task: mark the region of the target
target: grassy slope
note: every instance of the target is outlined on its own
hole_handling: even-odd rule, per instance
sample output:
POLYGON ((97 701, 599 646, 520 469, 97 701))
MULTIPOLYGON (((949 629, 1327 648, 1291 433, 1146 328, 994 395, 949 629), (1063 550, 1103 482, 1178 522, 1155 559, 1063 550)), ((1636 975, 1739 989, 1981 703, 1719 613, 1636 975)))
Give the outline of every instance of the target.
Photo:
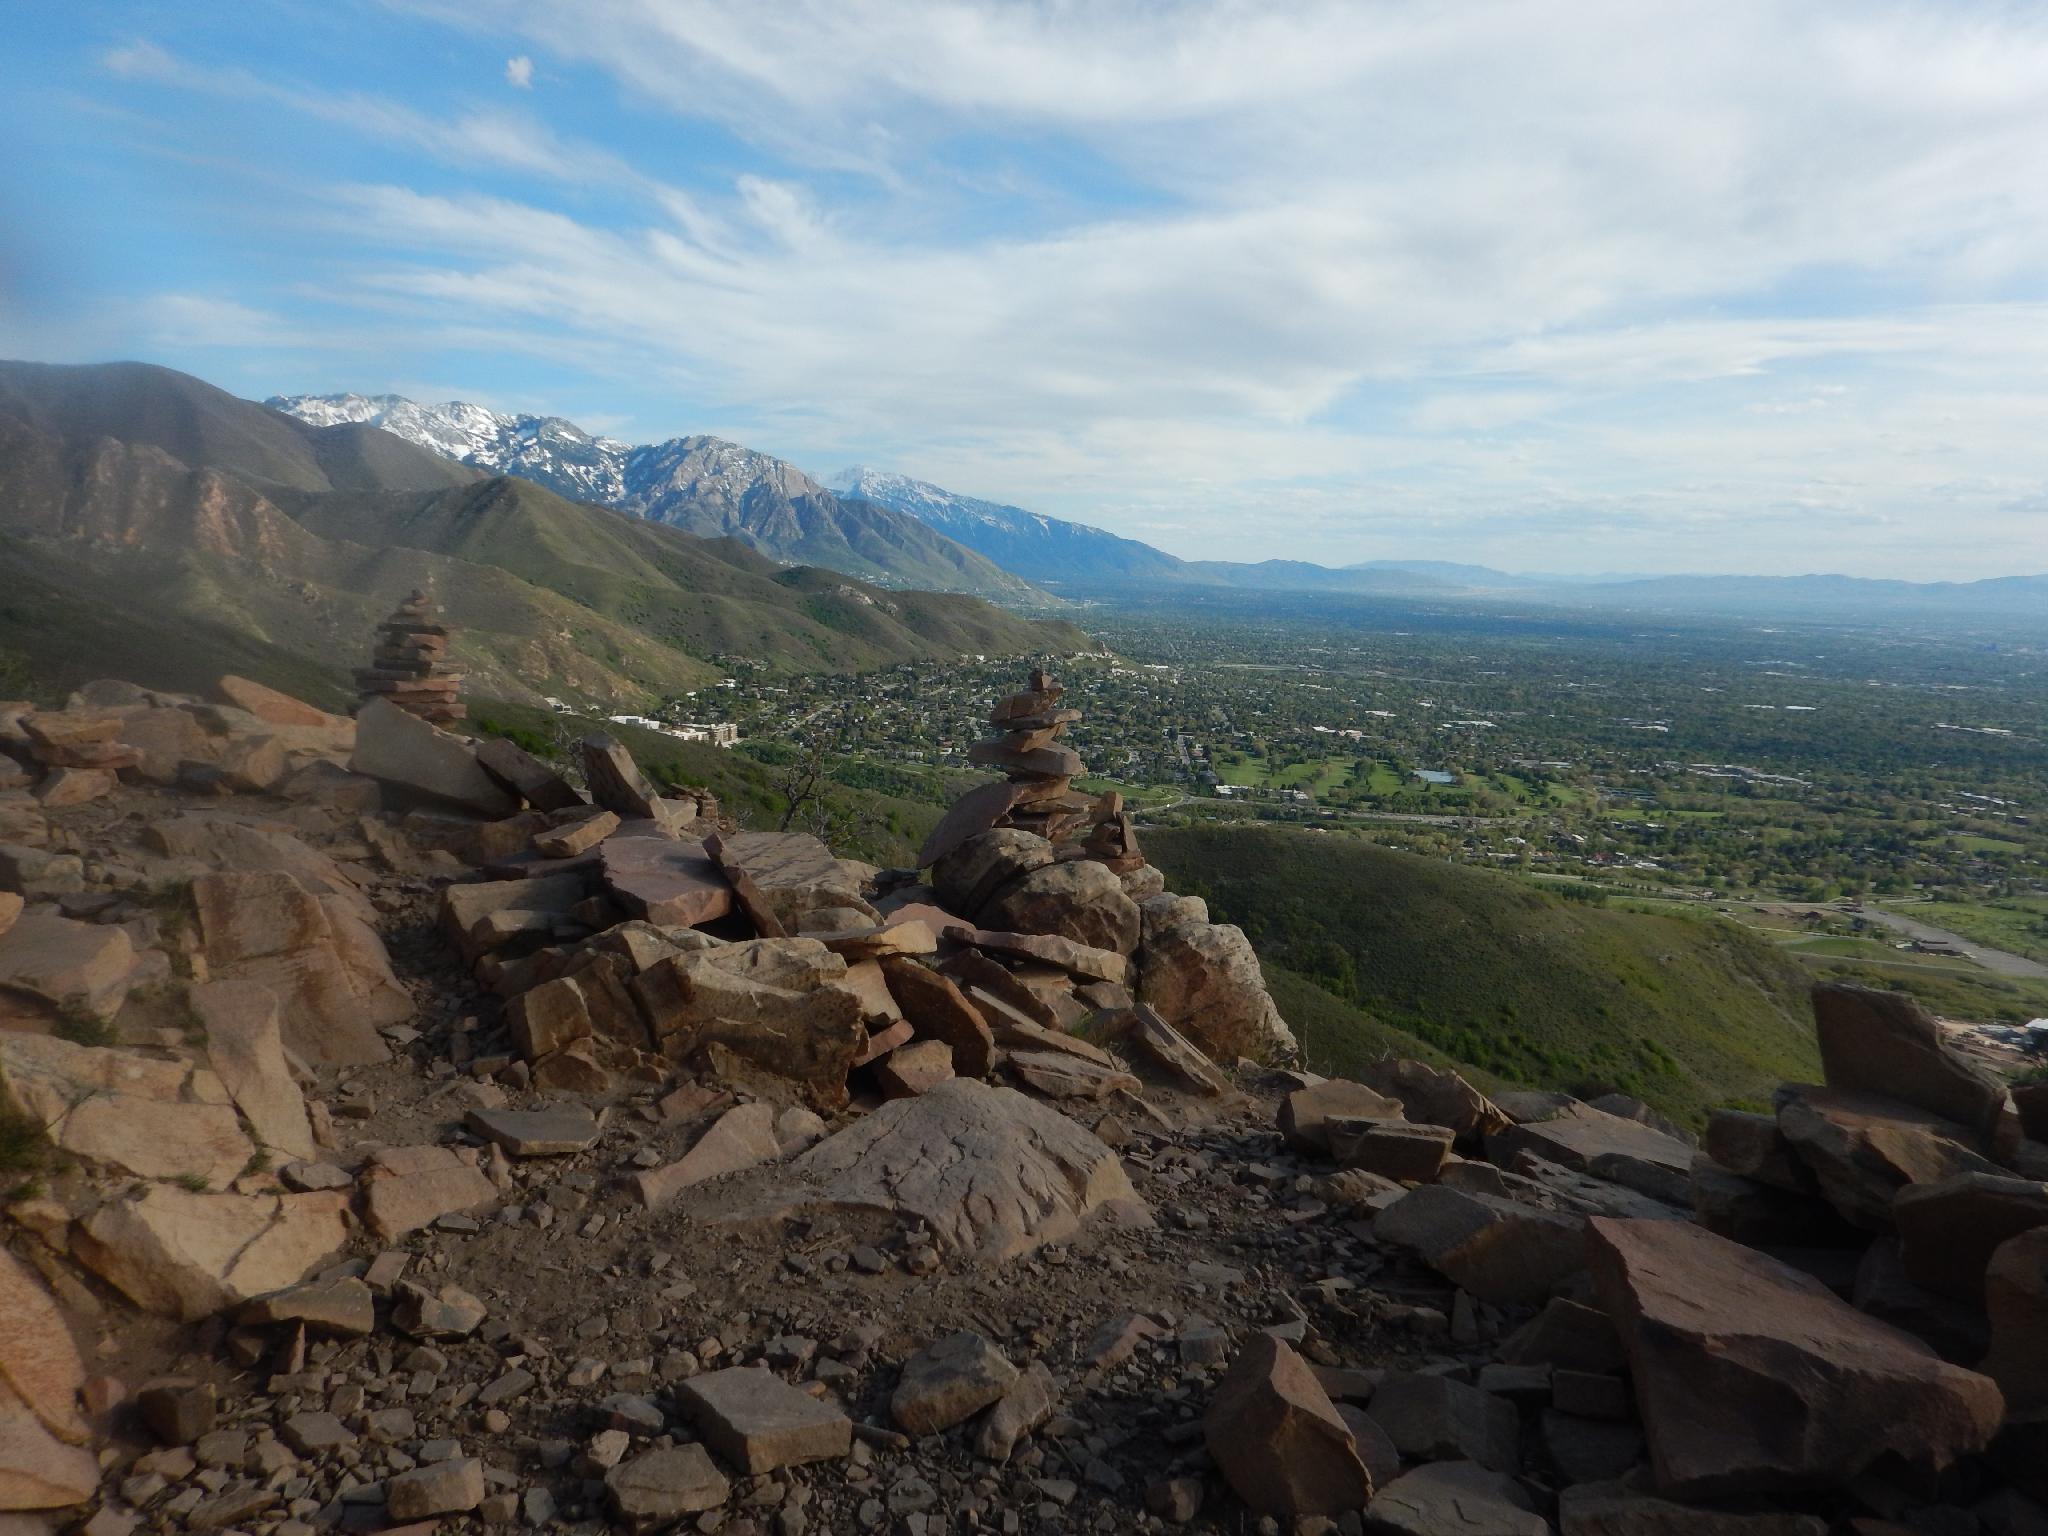
POLYGON ((1278 977, 1278 993, 1305 1025, 1311 1066, 1330 1072, 1415 1039, 1505 1080, 1581 1092, 1622 1088, 1689 1119, 1715 1103, 1761 1099, 1781 1079, 1809 1077, 1818 1069, 1806 1000, 1807 972, 1770 945, 1726 923, 1610 910, 1558 898, 1501 874, 1431 860, 1345 838, 1290 829, 1202 829, 1152 831, 1146 847, 1175 890, 1207 896, 1218 919, 1241 924, 1278 977))

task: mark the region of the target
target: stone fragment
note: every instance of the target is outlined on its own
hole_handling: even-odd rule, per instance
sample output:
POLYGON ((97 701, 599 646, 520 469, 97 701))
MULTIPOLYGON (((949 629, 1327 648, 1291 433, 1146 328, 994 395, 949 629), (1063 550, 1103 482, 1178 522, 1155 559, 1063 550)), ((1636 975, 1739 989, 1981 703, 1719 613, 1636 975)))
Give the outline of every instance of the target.
POLYGON ((1513 1403, 1446 1376, 1412 1372, 1390 1372, 1382 1380, 1367 1407, 1368 1416, 1382 1428, 1405 1461, 1472 1461, 1499 1473, 1519 1470, 1519 1420, 1513 1403))
POLYGON ((504 1149, 509 1155, 522 1158, 565 1155, 586 1149, 597 1141, 602 1131, 595 1116, 587 1109, 579 1106, 523 1111, 500 1109, 472 1109, 465 1116, 465 1128, 504 1149))
POLYGON ((1934 1183, 1961 1173, 2001 1174, 2003 1170, 1968 1148, 1968 1129, 1906 1103, 1858 1092, 1802 1085, 1784 1085, 1775 1094, 1779 1131, 1815 1178, 1823 1195, 1847 1222, 1871 1232, 1890 1228, 1893 1197, 1907 1184, 1934 1183))
POLYGON ((2010 1237, 2048 1224, 2048 1183, 1984 1173, 1965 1173, 1933 1183, 1907 1185, 1896 1194, 1891 1211, 1900 1241, 1905 1273, 1916 1284, 1939 1295, 1975 1306, 1984 1302, 1985 1272, 1995 1250, 2010 1237))
POLYGON ((1292 1520, 1311 1515, 1337 1515, 1362 1508, 1373 1494, 1370 1477, 1356 1450, 1351 1432, 1303 1360, 1289 1346, 1261 1332, 1251 1335, 1217 1387, 1203 1416, 1203 1434, 1209 1454, 1239 1497, 1256 1513, 1292 1520))
POLYGON ((356 717, 356 741, 349 765, 351 771, 432 799, 494 817, 509 816, 518 810, 518 801, 483 770, 466 742, 380 697, 364 702, 356 717))
POLYGON ((361 1177, 367 1223, 379 1240, 390 1243, 453 1213, 473 1213, 497 1202, 499 1192, 481 1170, 449 1148, 440 1146, 382 1147, 374 1150, 361 1177))
POLYGON ((921 1095, 940 1083, 955 1078, 952 1049, 940 1039, 914 1040, 897 1048, 876 1062, 874 1068, 876 1080, 886 1099, 898 1099, 921 1095))
POLYGON ((730 1496, 730 1485, 702 1445, 690 1444, 652 1450, 609 1471, 604 1480, 612 1513, 634 1533, 647 1533, 673 1526, 683 1515, 721 1507, 730 1496))
POLYGON ((2006 1239, 1994 1252, 1985 1271, 1984 1295, 1990 1330, 1989 1348, 1980 1368, 2000 1385, 2010 1414, 2030 1413, 2048 1406, 2048 1227, 2036 1227, 2006 1239))
POLYGON ((311 1267, 333 1255, 346 1241, 346 1199, 335 1193, 250 1196, 192 1192, 174 1185, 156 1184, 132 1198, 108 1201, 75 1228, 71 1247, 83 1263, 146 1310, 193 1321, 250 1298, 296 1284, 311 1267))
POLYGON ((137 1390, 134 1401, 137 1412, 158 1440, 170 1447, 193 1445, 213 1429, 218 1416, 218 1394, 214 1384, 187 1377, 168 1377, 146 1382, 137 1390))
POLYGON ((812 914, 825 914, 821 928, 842 928, 855 920, 846 914, 858 912, 860 921, 877 922, 879 917, 860 892, 871 867, 836 858, 822 841, 808 834, 777 832, 739 832, 723 837, 723 852, 729 862, 745 870, 766 909, 786 931, 797 932, 810 925, 812 914))
MULTIPOLYGON (((585 803, 582 796, 555 770, 511 741, 501 737, 484 737, 476 742, 474 752, 477 765, 505 791, 541 811, 552 812, 582 807, 585 803)), ((615 817, 610 825, 618 825, 615 817)))
POLYGON ((1010 1050, 1003 1062, 1005 1072, 1023 1086, 1043 1096, 1053 1099, 1099 1101, 1119 1092, 1136 1094, 1142 1086, 1137 1078, 1114 1067, 1105 1066, 1067 1052, 1029 1051, 1010 1050))
POLYGON ((786 1383, 767 1369, 739 1367, 697 1374, 680 1385, 676 1394, 679 1405, 717 1455, 753 1476, 787 1467, 847 1456, 851 1448, 852 1424, 845 1412, 786 1383))
MULTIPOLYGON (((6 1385, 0 1384, 0 1522, 13 1517, 10 1512, 63 1509, 90 1499, 100 1484, 100 1468, 89 1450, 60 1442, 6 1385)), ((24 1525, 24 1536, 44 1529, 39 1525, 24 1525)))
POLYGON ((1233 1092, 1229 1078, 1181 1033, 1163 1019, 1149 1005, 1138 1005, 1131 1010, 1131 1025, 1125 1037, 1126 1041, 1185 1088, 1208 1097, 1221 1098, 1233 1092))
POLYGON ((1579 1103, 1563 1113, 1537 1122, 1507 1127, 1486 1137, 1487 1154, 1496 1163, 1509 1164, 1517 1154, 1527 1152, 1565 1168, 1609 1179, 1658 1198, 1677 1203, 1687 1203, 1694 1148, 1686 1142, 1665 1135, 1637 1121, 1607 1114, 1579 1103))
POLYGON ((313 1161, 319 1156, 304 1101, 284 1054, 277 995, 255 982, 218 981, 192 987, 187 995, 204 1028, 208 1060, 263 1145, 297 1161, 313 1161))
POLYGON ((1130 962, 1125 955, 1111 949, 1092 947, 1055 934, 1017 933, 978 928, 965 924, 951 924, 944 929, 947 937, 978 949, 1017 960, 1050 965, 1079 980, 1123 984, 1131 975, 1130 962))
POLYGON ((1539 1301, 1585 1265, 1581 1217, 1492 1196, 1435 1185, 1416 1188, 1388 1207, 1374 1223, 1377 1238, 1415 1251, 1430 1267, 1479 1299, 1498 1303, 1539 1301))
POLYGON ((1383 1121, 1334 1119, 1328 1123, 1332 1156, 1342 1167, 1360 1169, 1399 1181, 1418 1183, 1434 1181, 1440 1173, 1452 1148, 1453 1132, 1443 1125, 1383 1121))
POLYGON ((1091 860, 1074 860, 1041 867, 1019 877, 997 891, 975 916, 983 928, 1063 937, 1076 944, 1128 956, 1137 949, 1140 933, 1139 913, 1114 874, 1091 860))
POLYGON ((599 733, 584 737, 579 746, 592 802, 626 820, 658 820, 662 812, 662 797, 641 772, 628 749, 612 735, 599 733))
POLYGON ((484 1464, 480 1459, 460 1457, 421 1466, 390 1478, 386 1484, 386 1511, 393 1520, 414 1521, 475 1510, 483 1501, 486 1491, 484 1464))
POLYGON ((994 1062, 995 1040, 984 1015, 949 978, 909 958, 888 958, 880 962, 889 990, 917 1035, 946 1044, 950 1051, 950 1071, 962 1077, 985 1078, 994 1062))
POLYGON ((532 840, 534 850, 544 858, 553 859, 573 858, 596 847, 619 828, 620 820, 614 812, 599 810, 563 825, 535 834, 532 840))
POLYGON ((0 1393, 9 1393, 50 1435, 70 1444, 84 1444, 91 1435, 78 1409, 78 1396, 85 1382, 84 1367, 70 1330, 52 1297, 4 1248, 0 1248, 0 1393))
POLYGON ((766 1103, 751 1103, 725 1111, 678 1162, 636 1174, 632 1179, 637 1197, 650 1209, 660 1206, 692 1185, 774 1160, 781 1154, 775 1131, 775 1110, 766 1103))
POLYGON ((1299 1047, 1267 991, 1255 952, 1241 930, 1233 925, 1198 923, 1175 926, 1147 937, 1138 959, 1137 996, 1215 1060, 1275 1061, 1296 1056, 1299 1047))
POLYGON ((62 916, 55 906, 40 905, 19 914, 0 938, 0 992, 22 992, 52 1007, 76 1000, 100 1017, 111 1017, 125 1000, 135 964, 135 952, 127 930, 117 925, 76 922, 62 916))
POLYGON ((1619 1325, 1661 1492, 1684 1498, 1843 1485, 1882 1456, 1931 1473, 1988 1444, 2002 1417, 2002 1399, 1992 1380, 1941 1361, 1920 1340, 1860 1314, 1801 1271, 1687 1224, 1597 1217, 1589 1222, 1593 1275, 1603 1302, 1619 1325))
POLYGON ((2003 1082, 1947 1046, 1935 1021, 1912 995, 1829 982, 1814 987, 1813 1007, 1825 1081, 1830 1088, 1867 1093, 1909 1104, 1967 1129, 1977 1150, 1990 1150, 1996 1143, 2017 1141, 2018 1124, 2002 1135, 2000 1122, 2013 1114, 2003 1082))
POLYGON ((657 836, 629 835, 623 829, 599 846, 604 886, 629 914, 658 926, 692 927, 715 921, 734 910, 733 889, 700 843, 657 836))
POLYGON ((104 798, 114 792, 119 782, 115 773, 101 769, 74 767, 57 767, 49 770, 33 791, 35 799, 46 808, 55 809, 80 805, 104 798))
POLYGON ((973 1331, 959 1331, 932 1344, 906 1361, 890 1402, 892 1420, 908 1434, 926 1436, 943 1432, 999 1400, 1020 1374, 992 1343, 973 1331))
POLYGON ((1278 1130, 1289 1147, 1299 1152, 1327 1157, 1331 1154, 1330 1127, 1332 1120, 1352 1122, 1369 1119, 1397 1122, 1403 1118, 1401 1104, 1362 1084, 1344 1079, 1327 1079, 1290 1092, 1282 1101, 1276 1117, 1278 1130))
POLYGON ((410 1337, 421 1339, 457 1339, 469 1337, 487 1319, 488 1309, 479 1298, 457 1286, 445 1285, 434 1291, 413 1282, 400 1282, 393 1287, 392 1325, 410 1337))
POLYGON ((330 714, 285 693, 240 676, 229 674, 220 678, 216 686, 220 694, 228 703, 266 723, 287 726, 303 726, 324 729, 350 729, 348 717, 330 714))
POLYGON ((1411 1122, 1448 1127, 1459 1140, 1475 1141, 1507 1126, 1507 1118, 1493 1103, 1457 1073, 1412 1059, 1385 1057, 1361 1067, 1359 1077, 1364 1084, 1398 1103, 1401 1115, 1411 1122))
POLYGON ((306 1411, 294 1415, 281 1426, 281 1436, 290 1447, 302 1456, 318 1456, 352 1447, 356 1444, 356 1437, 336 1414, 322 1411, 306 1411))
POLYGON ((374 1294, 362 1279, 344 1277, 289 1287, 251 1300, 240 1308, 236 1319, 246 1327, 301 1323, 311 1331, 347 1337, 365 1336, 375 1330, 374 1294))
POLYGON ((1021 786, 1005 781, 998 781, 975 788, 959 798, 928 836, 916 859, 918 869, 931 868, 956 850, 962 843, 995 827, 1010 811, 1022 794, 1021 786))
POLYGON ((1141 1221, 1145 1210, 1115 1154, 1081 1125, 1013 1090, 958 1077, 919 1097, 891 1102, 811 1149, 791 1165, 800 1180, 780 1201, 785 1208, 877 1210, 927 1224, 942 1251, 1001 1261, 1072 1235, 1087 1217, 1109 1206, 1141 1221))
POLYGON ((1467 1460, 1430 1463, 1401 1475, 1376 1494, 1366 1508, 1363 1527, 1368 1536, 1550 1536, 1551 1528, 1518 1482, 1467 1460))
POLYGON ((1042 1361, 1033 1360, 1019 1373, 981 1422, 976 1438, 976 1453, 985 1459, 1006 1463, 1019 1440, 1048 1422, 1059 1402, 1058 1384, 1042 1361))

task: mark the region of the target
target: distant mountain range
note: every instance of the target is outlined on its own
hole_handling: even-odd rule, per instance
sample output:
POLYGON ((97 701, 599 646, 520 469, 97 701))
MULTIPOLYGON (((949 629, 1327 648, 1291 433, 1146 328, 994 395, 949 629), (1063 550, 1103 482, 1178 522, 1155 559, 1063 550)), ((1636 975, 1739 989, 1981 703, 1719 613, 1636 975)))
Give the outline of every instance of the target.
POLYGON ((1025 619, 967 594, 880 589, 833 570, 780 566, 733 538, 708 539, 465 465, 370 424, 343 419, 317 425, 235 397, 187 375, 138 363, 78 367, 0 362, 0 665, 14 655, 34 685, 60 692, 92 676, 117 675, 155 686, 198 690, 233 669, 335 707, 349 699, 348 671, 367 657, 374 627, 414 586, 430 586, 453 626, 473 695, 536 702, 543 694, 638 705, 715 680, 711 656, 740 655, 801 668, 829 670, 966 654, 1063 654, 1093 646, 1072 624, 1025 619))
POLYGON ((1051 606, 1055 601, 1021 576, 924 522, 877 502, 837 496, 790 464, 715 437, 696 435, 636 446, 588 433, 563 418, 505 414, 463 402, 421 405, 398 395, 273 396, 266 405, 315 426, 370 425, 472 467, 533 482, 566 499, 595 502, 704 537, 734 539, 774 561, 823 567, 893 586, 968 592, 1024 606, 1051 606))

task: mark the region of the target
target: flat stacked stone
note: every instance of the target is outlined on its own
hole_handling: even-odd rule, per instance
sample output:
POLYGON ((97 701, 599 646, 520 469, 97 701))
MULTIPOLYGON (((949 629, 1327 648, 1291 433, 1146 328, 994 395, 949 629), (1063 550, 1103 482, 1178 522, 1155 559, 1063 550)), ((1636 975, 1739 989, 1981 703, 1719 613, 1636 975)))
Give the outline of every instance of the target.
POLYGON ((438 725, 462 719, 466 711, 458 698, 463 677, 448 664, 449 629, 440 622, 427 593, 416 590, 378 629, 378 638, 371 665, 356 672, 356 684, 364 701, 380 696, 419 718, 438 725))

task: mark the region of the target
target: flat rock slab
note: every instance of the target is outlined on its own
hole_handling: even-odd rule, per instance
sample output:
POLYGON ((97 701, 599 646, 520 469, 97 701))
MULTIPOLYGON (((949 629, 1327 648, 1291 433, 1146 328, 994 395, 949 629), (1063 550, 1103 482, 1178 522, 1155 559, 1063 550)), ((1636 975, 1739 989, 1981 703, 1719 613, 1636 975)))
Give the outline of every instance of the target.
POLYGON ((482 769, 467 743, 383 699, 375 697, 364 704, 357 714, 355 746, 349 765, 351 771, 427 797, 493 817, 509 816, 519 809, 518 800, 482 769))
POLYGON ((135 1198, 105 1203, 74 1230, 71 1248, 83 1263, 145 1310, 193 1322, 250 1298, 297 1284, 311 1267, 333 1255, 347 1241, 347 1199, 337 1191, 280 1196, 193 1192, 171 1184, 155 1184, 135 1198))
POLYGON ((1372 1492, 1371 1478, 1357 1452, 1353 1434, 1306 1363, 1290 1347, 1266 1334, 1256 1332, 1247 1340, 1217 1388, 1202 1420, 1206 1447, 1235 1492, 1254 1512, 1294 1520, 1306 1515, 1337 1515, 1362 1508, 1372 1492))
POLYGON ((375 1330, 374 1294, 363 1279, 344 1277, 294 1286, 255 1299, 245 1305, 237 1315, 241 1323, 252 1327, 301 1322, 311 1331, 350 1337, 366 1336, 375 1330))
POLYGON ((1375 1221, 1375 1237, 1415 1251, 1432 1268, 1479 1299, 1499 1303, 1541 1301, 1561 1282, 1585 1266, 1581 1218, 1503 1198, 1437 1185, 1418 1187, 1391 1204, 1375 1221))
POLYGON ((1131 978, 1130 962, 1119 952, 1089 946, 1055 934, 1019 933, 978 928, 958 922, 945 928, 946 936, 990 953, 1051 965, 1079 979, 1124 983, 1131 978))
POLYGON ((0 1249, 0 1395, 9 1389, 49 1433, 75 1445, 85 1443, 92 1433, 77 1408, 77 1394, 84 1381, 83 1363, 70 1332, 49 1292, 4 1249, 0 1249))
POLYGON ((1017 1369, 991 1342, 978 1333, 962 1330, 935 1342, 906 1361, 890 1403, 892 1419, 904 1432, 921 1437, 941 1433, 1001 1399, 1019 1376, 1017 1369))
POLYGON ((752 1476, 786 1467, 847 1456, 851 1448, 852 1421, 838 1407, 804 1393, 764 1368, 741 1367, 698 1374, 679 1385, 676 1400, 715 1452, 752 1476))
POLYGON ((1289 1093, 1281 1103, 1277 1116, 1277 1128, 1289 1147, 1299 1152, 1330 1156, 1330 1123, 1334 1120, 1350 1121, 1376 1119, 1397 1122, 1404 1119, 1401 1103, 1364 1084, 1335 1077, 1289 1093))
POLYGON ((507 1154, 517 1157, 561 1156, 583 1150, 597 1142, 602 1130, 595 1116, 587 1109, 578 1107, 536 1110, 475 1109, 465 1115, 466 1128, 502 1148, 507 1154))
POLYGON ((735 908, 732 887, 701 843, 664 838, 616 835, 601 844, 600 856, 605 886, 630 914, 659 926, 697 926, 727 915, 735 908))
POLYGON ((38 906, 21 913, 0 938, 0 988, 24 991, 53 1005, 78 997, 103 1016, 117 1009, 125 995, 136 958, 127 930, 119 926, 77 922, 63 917, 54 906, 38 906))
POLYGON ((604 1479, 611 1511, 633 1532, 648 1532, 674 1525, 683 1515, 721 1507, 730 1495, 730 1484, 702 1445, 693 1444, 653 1450, 613 1468, 604 1479))
POLYGON ((1505 1163, 1518 1151, 1529 1150, 1546 1160, 1580 1172, 1600 1172, 1598 1164, 1607 1159, 1628 1159, 1666 1169, 1682 1178, 1689 1173, 1694 1148, 1637 1121, 1608 1114, 1585 1105, 1574 1105, 1569 1111, 1549 1119, 1499 1130, 1486 1137, 1488 1154, 1494 1161, 1505 1163))
POLYGON ((649 1209, 662 1205, 690 1186, 778 1158, 781 1147, 775 1132, 775 1110, 767 1103, 751 1103, 735 1107, 720 1116, 683 1158, 672 1164, 636 1174, 633 1179, 636 1194, 649 1209))
POLYGON ((1018 1091, 957 1077, 914 1099, 895 1100, 819 1144, 790 1165, 799 1179, 778 1200, 779 1209, 829 1208, 875 1210, 926 1223, 943 1250, 999 1262, 1072 1235, 1089 1215, 1110 1206, 1138 1221, 1150 1219, 1114 1152, 1081 1126, 1018 1091))
POLYGON ((916 868, 929 868, 970 838, 995 827, 1010 811, 1022 794, 1023 786, 1007 781, 996 781, 967 792, 956 801, 925 841, 916 859, 916 868))
POLYGON ((368 1223, 377 1238, 388 1243, 431 1224, 445 1214, 476 1211, 497 1201, 499 1191, 479 1169, 446 1146, 382 1147, 373 1152, 361 1179, 368 1223))
POLYGON ((1365 1529, 1369 1536, 1550 1536, 1552 1527, 1535 1509, 1528 1493, 1512 1478, 1468 1461, 1445 1461, 1421 1466, 1396 1478, 1375 1494, 1365 1511, 1365 1529))
POLYGON ((1931 1475, 1987 1445, 2002 1421, 2003 1399, 1991 1379, 1941 1361, 1923 1341, 1852 1309, 1817 1279, 1689 1224, 1598 1217, 1589 1222, 1592 1269, 1598 1291, 1624 1342, 1660 1492, 1678 1496, 1713 1496, 1842 1486, 1884 1455, 1931 1475))

